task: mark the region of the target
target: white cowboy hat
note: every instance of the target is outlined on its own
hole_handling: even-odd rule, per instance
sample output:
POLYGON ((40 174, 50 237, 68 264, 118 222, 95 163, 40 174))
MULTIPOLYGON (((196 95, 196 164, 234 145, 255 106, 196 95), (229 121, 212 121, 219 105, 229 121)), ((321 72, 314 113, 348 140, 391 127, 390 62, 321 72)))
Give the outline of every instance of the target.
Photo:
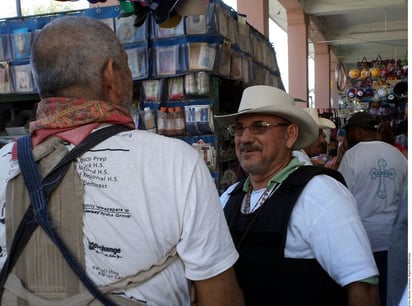
POLYGON ((313 119, 316 123, 319 129, 329 128, 331 129, 335 129, 336 127, 336 126, 334 122, 326 118, 319 117, 317 110, 313 108, 303 108, 303 110, 309 114, 313 119))
POLYGON ((301 109, 294 106, 294 98, 289 95, 283 90, 271 86, 261 85, 257 85, 246 88, 243 92, 239 107, 237 113, 225 115, 215 115, 217 122, 224 126, 228 126, 235 123, 238 116, 245 114, 269 114, 278 116, 298 125, 299 131, 298 137, 294 145, 293 149, 301 149, 313 143, 318 136, 318 127, 312 117, 301 109))

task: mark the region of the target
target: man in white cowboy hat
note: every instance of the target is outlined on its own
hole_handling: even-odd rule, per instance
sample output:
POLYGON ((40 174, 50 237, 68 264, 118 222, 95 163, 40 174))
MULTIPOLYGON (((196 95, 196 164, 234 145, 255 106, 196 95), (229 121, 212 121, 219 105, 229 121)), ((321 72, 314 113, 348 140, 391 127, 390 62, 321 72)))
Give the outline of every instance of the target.
POLYGON ((312 165, 313 163, 312 157, 313 158, 320 155, 322 146, 325 142, 325 138, 324 136, 323 129, 335 129, 336 127, 333 121, 326 118, 319 117, 317 110, 313 108, 301 108, 310 115, 315 122, 318 127, 318 137, 312 143, 305 147, 299 150, 294 150, 291 155, 298 157, 299 160, 303 162, 307 165, 312 165))
POLYGON ((355 199, 345 186, 342 176, 336 171, 322 167, 306 166, 296 158, 292 157, 292 150, 298 150, 312 143, 318 135, 318 126, 308 113, 294 106, 294 99, 283 91, 274 87, 258 85, 249 87, 244 90, 237 113, 215 117, 218 123, 229 126, 234 135, 236 154, 241 166, 248 176, 228 188, 220 197, 232 236, 240 256, 235 266, 236 275, 243 291, 247 305, 280 305, 284 306, 357 305, 366 306, 379 304, 377 285, 378 273, 367 236, 358 216, 355 199))

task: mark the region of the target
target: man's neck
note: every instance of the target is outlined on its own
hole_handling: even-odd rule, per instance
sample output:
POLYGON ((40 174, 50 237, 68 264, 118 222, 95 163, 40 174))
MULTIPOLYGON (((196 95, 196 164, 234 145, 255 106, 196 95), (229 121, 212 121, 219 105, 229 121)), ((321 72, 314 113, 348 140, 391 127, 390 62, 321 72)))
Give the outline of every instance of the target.
POLYGON ((269 171, 263 174, 250 174, 249 176, 250 182, 250 186, 251 186, 253 190, 257 190, 262 189, 267 187, 269 183, 272 178, 289 164, 290 160, 291 159, 288 159, 279 164, 274 167, 269 171))

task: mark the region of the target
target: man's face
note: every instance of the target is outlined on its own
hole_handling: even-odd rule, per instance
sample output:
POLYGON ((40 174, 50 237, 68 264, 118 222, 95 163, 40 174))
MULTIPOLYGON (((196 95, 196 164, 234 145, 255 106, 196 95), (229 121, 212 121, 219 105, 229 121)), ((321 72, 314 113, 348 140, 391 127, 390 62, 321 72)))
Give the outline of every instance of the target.
POLYGON ((287 120, 273 115, 253 114, 249 115, 243 115, 238 118, 235 127, 235 139, 236 155, 243 169, 251 175, 265 175, 265 173, 272 173, 274 169, 284 164, 285 160, 290 158, 290 147, 288 150, 288 135, 287 131, 291 124, 287 120))

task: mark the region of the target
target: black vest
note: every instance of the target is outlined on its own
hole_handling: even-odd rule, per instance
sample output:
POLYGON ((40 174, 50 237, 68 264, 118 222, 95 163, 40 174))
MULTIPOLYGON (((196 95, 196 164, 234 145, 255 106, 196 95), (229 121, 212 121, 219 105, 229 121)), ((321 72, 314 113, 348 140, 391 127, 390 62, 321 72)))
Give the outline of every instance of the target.
POLYGON ((230 197, 224 209, 227 221, 235 244, 240 255, 239 259, 235 266, 236 275, 244 294, 247 306, 277 305, 282 306, 334 306, 347 305, 346 293, 323 269, 315 259, 293 259, 284 257, 284 251, 288 223, 294 206, 299 196, 309 180, 316 175, 326 174, 331 176, 345 184, 343 177, 339 172, 327 168, 312 166, 302 166, 288 176, 275 193, 259 208, 255 212, 245 215, 240 212, 240 208, 244 194, 242 180, 231 193, 230 197))

